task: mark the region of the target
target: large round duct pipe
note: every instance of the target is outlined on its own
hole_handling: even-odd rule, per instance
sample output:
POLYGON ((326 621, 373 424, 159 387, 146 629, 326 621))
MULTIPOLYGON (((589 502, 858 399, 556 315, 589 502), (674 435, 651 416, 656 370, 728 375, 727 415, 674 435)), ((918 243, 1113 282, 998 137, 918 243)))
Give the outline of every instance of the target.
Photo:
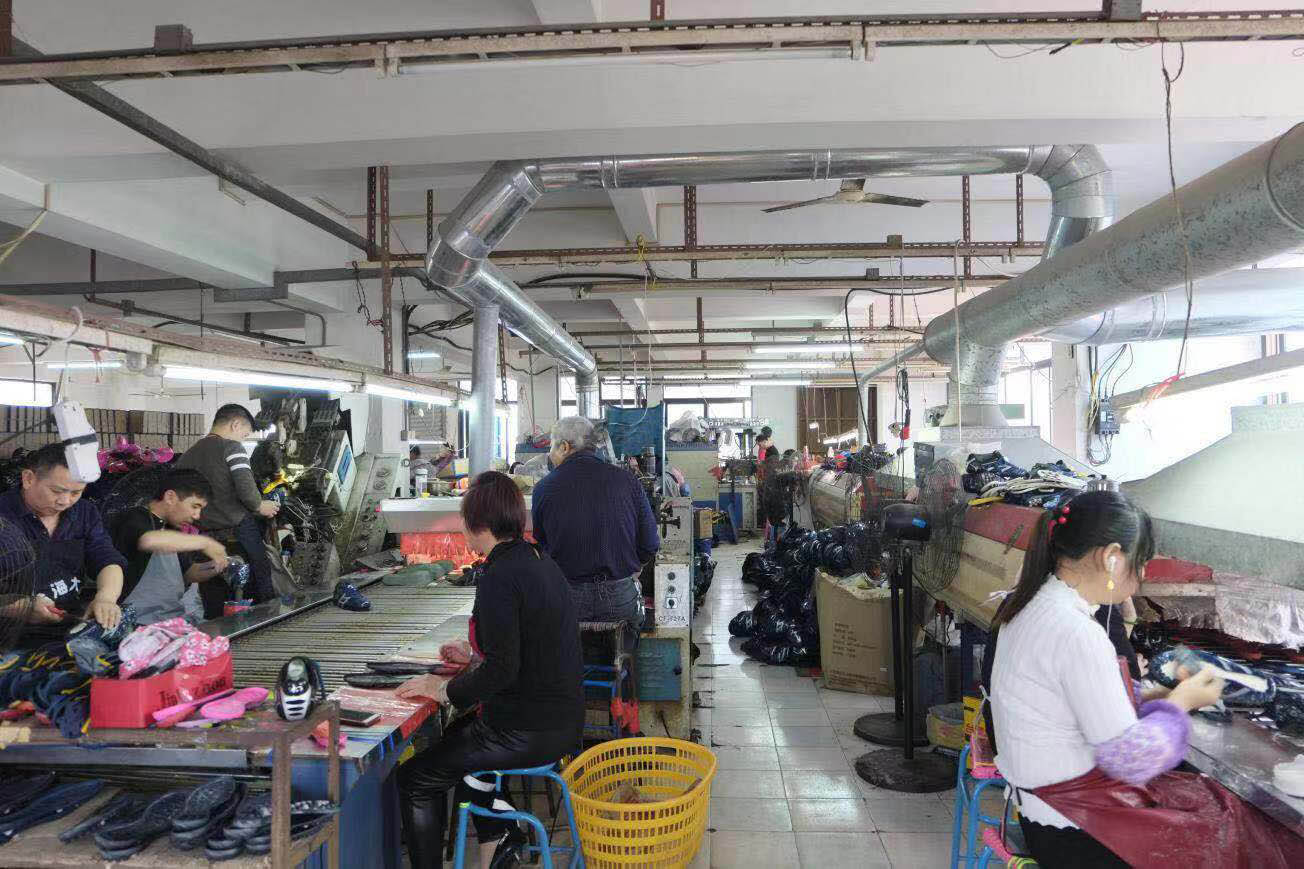
POLYGON ((472 360, 472 388, 469 425, 468 459, 471 478, 491 469, 494 452, 494 417, 498 387, 497 368, 500 308, 492 304, 481 304, 474 307, 472 360))
MULTIPOLYGON (((1195 304, 1190 311, 1189 337, 1206 337, 1283 332, 1304 329, 1304 269, 1282 268, 1278 269, 1240 269, 1194 282, 1195 304)), ((1055 342, 1096 346, 1181 338, 1188 330, 1186 287, 1179 287, 1166 292, 1124 304, 1095 315, 1042 332, 1039 336, 1055 342)))
POLYGON ((1185 229, 1183 233, 1172 196, 1165 196, 1003 284, 961 305, 956 315, 941 315, 928 324, 922 344, 935 361, 954 362, 957 330, 963 342, 991 347, 1033 335, 1184 284, 1187 276, 1196 281, 1254 263, 1304 244, 1304 124, 1296 127, 1178 189, 1185 229))

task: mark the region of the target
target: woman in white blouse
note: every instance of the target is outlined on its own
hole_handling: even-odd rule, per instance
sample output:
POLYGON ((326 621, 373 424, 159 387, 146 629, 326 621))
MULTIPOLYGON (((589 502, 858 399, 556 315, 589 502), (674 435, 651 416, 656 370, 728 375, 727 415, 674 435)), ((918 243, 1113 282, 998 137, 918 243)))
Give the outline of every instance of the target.
POLYGON ((1198 865, 1231 865, 1209 851, 1211 840, 1227 839, 1227 823, 1268 840, 1269 846, 1256 854, 1255 866, 1289 865, 1298 853, 1286 835, 1280 861, 1272 859, 1277 840, 1275 824, 1214 784, 1172 770, 1185 756, 1190 727, 1188 713, 1218 700, 1224 683, 1205 672, 1192 675, 1170 692, 1158 688, 1141 697, 1117 657, 1105 630, 1092 616, 1099 605, 1119 603, 1137 591, 1144 566, 1155 551, 1150 518, 1124 496, 1110 491, 1079 494, 1068 506, 1046 514, 1031 537, 1019 583, 994 617, 989 691, 998 769, 1015 790, 1028 849, 1042 867, 1092 867, 1161 865, 1197 855, 1198 865))

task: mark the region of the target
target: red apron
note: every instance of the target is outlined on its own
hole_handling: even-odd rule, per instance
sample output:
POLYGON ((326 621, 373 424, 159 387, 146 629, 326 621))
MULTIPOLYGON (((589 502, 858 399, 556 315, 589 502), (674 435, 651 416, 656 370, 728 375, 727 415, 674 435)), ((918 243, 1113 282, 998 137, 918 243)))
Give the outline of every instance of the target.
POLYGON ((1304 840, 1204 775, 1168 771, 1143 786, 1133 786, 1111 778, 1096 768, 1076 779, 1029 790, 1132 866, 1180 869, 1187 867, 1218 867, 1222 869, 1287 869, 1304 866, 1304 840))

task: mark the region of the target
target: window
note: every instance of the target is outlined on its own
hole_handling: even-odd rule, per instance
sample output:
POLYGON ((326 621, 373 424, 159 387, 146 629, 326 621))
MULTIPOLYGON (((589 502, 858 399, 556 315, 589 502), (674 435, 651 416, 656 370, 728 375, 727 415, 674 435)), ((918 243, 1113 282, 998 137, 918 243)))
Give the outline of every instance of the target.
POLYGON ((49 407, 53 402, 53 384, 49 382, 25 380, 7 380, 0 380, 0 405, 36 407, 49 407))
MULTIPOLYGON (((845 449, 858 442, 860 412, 856 387, 805 387, 799 391, 798 443, 796 448, 808 447, 812 455, 823 455, 831 445, 836 449, 845 449), (829 438, 843 438, 836 443, 824 444, 829 438)), ((869 415, 869 430, 873 438, 876 431, 876 388, 872 388, 865 412, 869 415)))

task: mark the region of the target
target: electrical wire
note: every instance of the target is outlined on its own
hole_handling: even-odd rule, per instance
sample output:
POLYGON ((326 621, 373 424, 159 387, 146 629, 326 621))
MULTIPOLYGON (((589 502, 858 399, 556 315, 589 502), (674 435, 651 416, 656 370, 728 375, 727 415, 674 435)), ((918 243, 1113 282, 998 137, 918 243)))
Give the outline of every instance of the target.
POLYGON ((16 237, 0 244, 0 264, 2 264, 21 244, 28 236, 38 228, 48 214, 48 210, 43 209, 30 224, 16 237))
POLYGON ((1168 165, 1171 195, 1174 206, 1183 247, 1187 308, 1174 378, 1182 377, 1187 350, 1194 295, 1191 248, 1185 220, 1177 190, 1173 149, 1172 116, 1172 88, 1183 74, 1186 62, 1184 44, 1179 42, 1179 63, 1176 73, 1170 73, 1166 61, 1165 45, 1160 45, 1161 70, 1165 88, 1165 115, 1168 165))

